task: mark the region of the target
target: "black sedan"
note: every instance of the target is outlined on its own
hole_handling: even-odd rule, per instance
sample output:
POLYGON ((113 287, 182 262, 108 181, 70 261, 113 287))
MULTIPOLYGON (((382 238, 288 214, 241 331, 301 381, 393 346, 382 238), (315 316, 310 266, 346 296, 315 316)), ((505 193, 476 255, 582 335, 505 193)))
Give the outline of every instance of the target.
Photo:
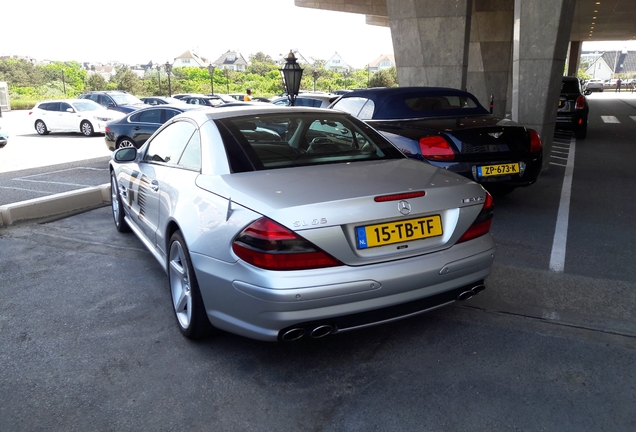
POLYGON ((108 122, 105 128, 105 143, 109 150, 113 151, 118 148, 127 147, 133 147, 140 148, 145 142, 160 126, 173 117, 183 112, 203 108, 199 106, 193 105, 180 104, 178 105, 160 105, 141 109, 119 119, 108 122))
POLYGON ((480 104, 472 94, 457 89, 428 87, 402 87, 392 88, 361 89, 345 93, 329 107, 346 112, 365 121, 384 135, 407 156, 421 160, 464 176, 481 184, 493 194, 501 195, 509 193, 517 187, 523 187, 535 183, 542 169, 542 144, 538 133, 508 119, 494 116, 480 104))
POLYGON ((172 97, 153 96, 149 97, 143 97, 139 99, 145 104, 154 106, 159 105, 164 105, 169 104, 173 105, 175 104, 179 105, 185 103, 180 100, 172 97))
POLYGON ((582 91, 579 79, 575 77, 564 76, 562 80, 561 90, 558 105, 556 124, 556 129, 563 129, 573 131, 577 139, 586 139, 589 110, 587 99, 582 91))

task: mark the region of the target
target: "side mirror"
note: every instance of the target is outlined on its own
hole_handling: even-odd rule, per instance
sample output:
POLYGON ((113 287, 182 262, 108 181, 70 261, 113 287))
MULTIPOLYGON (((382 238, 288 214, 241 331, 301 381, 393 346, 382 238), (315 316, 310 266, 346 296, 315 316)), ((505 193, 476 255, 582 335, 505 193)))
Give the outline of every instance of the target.
POLYGON ((68 108, 67 107, 66 112, 73 113, 76 111, 72 108, 68 108))
POLYGON ((591 95, 592 93, 592 91, 587 89, 584 91, 584 95, 591 95))
POLYGON ((135 147, 126 147, 115 150, 112 156, 113 160, 120 163, 131 162, 137 159, 138 152, 135 147))

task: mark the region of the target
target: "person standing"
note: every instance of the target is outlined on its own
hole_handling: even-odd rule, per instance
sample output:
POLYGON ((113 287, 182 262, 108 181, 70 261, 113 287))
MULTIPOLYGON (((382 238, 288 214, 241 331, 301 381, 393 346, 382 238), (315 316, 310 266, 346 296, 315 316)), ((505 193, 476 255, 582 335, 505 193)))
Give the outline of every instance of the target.
POLYGON ((252 102, 252 92, 250 88, 247 88, 246 91, 246 95, 244 95, 244 101, 250 102, 251 100, 252 102))
POLYGON ((616 92, 620 92, 621 88, 622 80, 619 78, 616 82, 616 92))

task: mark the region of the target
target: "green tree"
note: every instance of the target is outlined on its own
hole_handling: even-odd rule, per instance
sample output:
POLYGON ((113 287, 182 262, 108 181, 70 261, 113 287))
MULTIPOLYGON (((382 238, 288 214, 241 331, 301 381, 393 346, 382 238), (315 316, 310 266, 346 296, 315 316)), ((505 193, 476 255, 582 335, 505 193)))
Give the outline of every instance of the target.
POLYGON ((22 59, 5 59, 0 61, 0 80, 7 82, 10 88, 17 87, 36 87, 45 83, 46 81, 43 74, 42 68, 36 66, 29 61, 22 59))
POLYGON ((247 68, 246 72, 249 73, 262 76, 266 76, 269 72, 273 70, 277 70, 279 67, 270 56, 265 54, 261 52, 259 52, 254 55, 250 56, 250 64, 247 68))
POLYGON ((93 73, 88 77, 85 90, 90 91, 101 91, 106 89, 107 85, 105 78, 101 75, 97 73, 93 73))
POLYGON ((371 77, 369 81, 369 87, 396 87, 398 84, 397 75, 397 71, 395 67, 390 68, 382 70, 374 73, 371 77))
POLYGON ((143 88, 140 78, 126 66, 123 66, 118 69, 116 74, 111 78, 111 83, 116 83, 116 89, 125 91, 129 93, 136 94, 140 92, 143 88))

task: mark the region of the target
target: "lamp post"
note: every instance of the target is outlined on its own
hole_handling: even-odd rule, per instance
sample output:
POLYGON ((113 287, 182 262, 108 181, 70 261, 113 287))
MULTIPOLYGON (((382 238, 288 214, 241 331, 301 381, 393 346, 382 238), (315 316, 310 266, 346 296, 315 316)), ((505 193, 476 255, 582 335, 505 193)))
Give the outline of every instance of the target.
POLYGON ((211 89, 211 93, 213 96, 214 92, 214 84, 213 79, 215 68, 215 66, 210 63, 208 66, 209 75, 210 75, 211 89))
POLYGON ((296 98, 299 92, 303 70, 297 63, 297 60, 292 51, 290 50, 285 64, 283 68, 279 69, 283 82, 284 87, 287 93, 290 102, 290 106, 294 106, 296 98))
POLYGON ((226 81, 227 92, 225 93, 229 94, 230 93, 229 86, 229 70, 230 69, 226 68, 223 70, 225 71, 226 81))
POLYGON ((313 81, 313 90, 315 93, 316 89, 317 71, 314 69, 312 73, 313 81))
POLYGON ((168 85, 169 97, 171 97, 171 83, 170 74, 172 69, 172 65, 167 61, 165 65, 165 67, 168 79, 168 85))
POLYGON ((349 72, 346 68, 343 72, 344 80, 345 90, 348 89, 347 80, 348 74, 349 76, 349 72))
POLYGON ((66 92, 65 79, 64 69, 61 70, 61 71, 63 86, 64 95, 66 96, 66 92))
POLYGON ((159 65, 156 66, 158 77, 159 95, 161 95, 161 86, 160 73, 161 65, 157 64, 159 65))

